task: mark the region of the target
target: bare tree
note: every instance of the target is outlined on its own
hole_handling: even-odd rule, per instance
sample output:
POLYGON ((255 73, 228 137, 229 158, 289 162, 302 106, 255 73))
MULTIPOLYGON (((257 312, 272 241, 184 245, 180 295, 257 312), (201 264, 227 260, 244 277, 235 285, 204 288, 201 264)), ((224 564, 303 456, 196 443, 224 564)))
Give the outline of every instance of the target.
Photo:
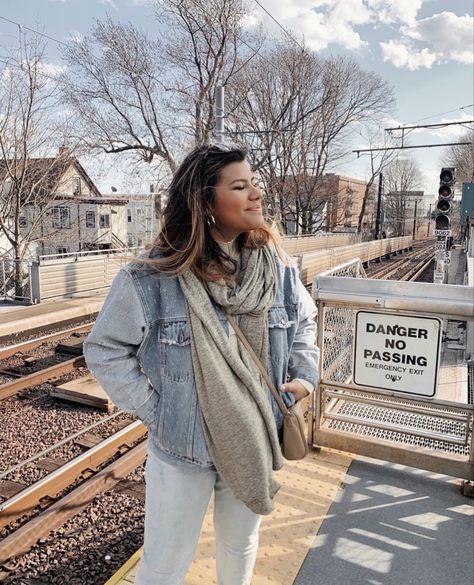
POLYGON ((474 130, 470 129, 460 137, 459 142, 468 142, 471 144, 465 145, 460 145, 450 146, 446 151, 442 166, 452 166, 456 168, 456 179, 458 184, 474 182, 474 130))
POLYGON ((132 24, 121 24, 108 19, 102 22, 97 21, 91 33, 65 50, 64 56, 69 68, 63 82, 65 99, 79 115, 81 122, 80 133, 89 147, 109 153, 133 153, 146 162, 162 162, 171 173, 176 169, 176 158, 182 147, 205 142, 210 139, 215 125, 215 89, 217 85, 225 85, 243 62, 237 59, 239 48, 238 35, 242 35, 241 22, 245 12, 243 0, 164 0, 156 3, 156 16, 161 25, 159 35, 152 40, 132 24))
POLYGON ((280 42, 264 53, 265 59, 255 61, 233 80, 233 102, 227 128, 251 147, 254 165, 258 168, 264 179, 270 213, 284 221, 290 207, 292 218, 296 210, 301 219, 300 227, 309 233, 318 228, 307 218, 314 217, 319 223, 321 204, 316 180, 347 154, 347 138, 352 124, 370 121, 391 108, 394 102, 393 89, 375 74, 361 70, 354 61, 344 58, 331 58, 323 61, 315 55, 280 42))
POLYGON ((0 89, 0 230, 10 247, 15 266, 13 277, 17 295, 21 294, 23 275, 20 262, 28 255, 30 244, 40 237, 39 228, 46 214, 50 212, 54 197, 50 188, 51 176, 60 170, 64 164, 65 150, 55 157, 43 158, 53 150, 57 151, 64 140, 64 120, 60 119, 57 108, 58 104, 57 86, 54 79, 45 74, 43 60, 44 46, 34 38, 30 40, 21 35, 17 49, 1 61, 4 67, 0 74, 2 78, 0 89), (44 159, 45 163, 38 165, 39 158, 44 159))
MULTIPOLYGON (((360 233, 364 232, 364 221, 368 204, 374 195, 374 183, 384 170, 396 157, 396 151, 390 150, 383 151, 372 151, 369 153, 370 161, 368 171, 367 182, 358 221, 358 232, 360 233)), ((369 144, 371 148, 376 139, 375 132, 369 138, 369 144)), ((367 225, 365 231, 367 232, 367 225)))
POLYGON ((389 225, 395 236, 404 235, 407 219, 407 198, 410 192, 414 191, 421 186, 422 178, 422 174, 415 160, 410 158, 406 159, 398 158, 385 167, 384 175, 385 193, 384 198, 385 222, 389 225))

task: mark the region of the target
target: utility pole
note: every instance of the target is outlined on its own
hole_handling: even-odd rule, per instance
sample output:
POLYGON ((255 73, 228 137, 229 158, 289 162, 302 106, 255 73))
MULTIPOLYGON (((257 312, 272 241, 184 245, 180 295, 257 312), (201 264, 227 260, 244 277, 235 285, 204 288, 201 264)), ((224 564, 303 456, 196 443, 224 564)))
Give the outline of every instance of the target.
POLYGON ((431 210, 432 204, 429 204, 429 208, 428 223, 427 232, 426 236, 428 237, 430 232, 430 228, 431 214, 431 210))
POLYGON ((381 222, 381 203, 383 184, 383 176, 382 171, 379 175, 378 195, 377 202, 376 218, 375 229, 375 239, 379 239, 380 226, 381 222))
POLYGON ((412 237, 415 241, 416 237, 416 228, 417 210, 417 204, 418 200, 416 198, 415 200, 414 219, 413 226, 413 230, 412 237))
POLYGON ((216 91, 215 95, 216 99, 216 111, 215 134, 215 138, 217 142, 222 142, 224 135, 224 86, 216 86, 216 91))

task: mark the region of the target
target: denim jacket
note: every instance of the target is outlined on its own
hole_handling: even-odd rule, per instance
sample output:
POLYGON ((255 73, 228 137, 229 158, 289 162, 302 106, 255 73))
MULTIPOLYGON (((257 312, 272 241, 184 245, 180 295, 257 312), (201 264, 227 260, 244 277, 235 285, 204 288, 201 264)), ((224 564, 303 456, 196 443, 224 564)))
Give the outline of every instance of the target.
MULTIPOLYGON (((152 447, 176 458, 206 467, 213 465, 204 438, 193 372, 190 342, 190 327, 188 323, 185 298, 177 278, 163 276, 139 260, 121 269, 115 278, 91 332, 84 343, 84 350, 87 366, 115 404, 143 421, 148 428, 152 447)), ((289 379, 301 378, 316 386, 318 379, 319 351, 315 344, 315 305, 300 280, 295 267, 284 265, 276 255, 276 291, 274 303, 268 312, 269 332, 269 349, 268 370, 276 388, 289 379)), ((278 429, 282 427, 282 414, 268 389, 278 429)), ((219 305, 214 305, 218 317, 228 335, 229 325, 219 305)), ((293 396, 288 393, 281 393, 288 406, 293 402, 293 396)))

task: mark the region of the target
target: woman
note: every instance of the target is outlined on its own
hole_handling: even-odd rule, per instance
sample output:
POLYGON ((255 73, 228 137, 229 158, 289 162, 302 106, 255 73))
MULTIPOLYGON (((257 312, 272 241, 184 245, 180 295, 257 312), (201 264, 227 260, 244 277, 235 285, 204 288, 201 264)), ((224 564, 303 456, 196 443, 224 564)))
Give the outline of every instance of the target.
POLYGON ((315 305, 273 237, 262 216, 262 197, 243 149, 211 145, 197 148, 187 156, 172 179, 161 232, 149 253, 122 269, 115 279, 93 329, 83 346, 88 366, 117 406, 139 417, 149 429, 149 452, 146 467, 146 499, 144 551, 136 585, 181 585, 193 558, 204 516, 213 492, 218 585, 249 585, 256 557, 260 516, 272 512, 272 498, 278 489, 272 473, 283 465, 279 443, 282 419, 278 406, 261 379, 257 368, 226 319, 226 313, 234 315, 257 355, 264 363, 288 405, 308 395, 317 382, 318 352, 315 343, 315 305))

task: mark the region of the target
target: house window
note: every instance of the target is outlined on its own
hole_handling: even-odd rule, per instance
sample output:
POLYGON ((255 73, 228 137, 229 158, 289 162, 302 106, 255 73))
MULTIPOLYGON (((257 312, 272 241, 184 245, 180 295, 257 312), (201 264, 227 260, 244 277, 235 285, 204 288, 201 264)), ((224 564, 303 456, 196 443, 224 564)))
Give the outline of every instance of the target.
POLYGON ((27 227, 27 220, 25 216, 23 215, 21 215, 19 221, 19 226, 20 228, 24 228, 27 227))
POLYGON ((69 252, 69 248, 67 247, 57 247, 57 254, 67 254, 69 252))
POLYGON ((73 191, 73 195, 80 195, 81 193, 81 182, 80 177, 73 177, 72 181, 73 191))
POLYGON ((128 221, 129 223, 132 222, 132 210, 130 209, 127 210, 128 217, 128 221))
POLYGON ((101 214, 100 216, 99 223, 99 227, 102 228, 109 228, 110 226, 110 215, 108 214, 101 214))
POLYGON ((95 211, 86 211, 86 227, 89 228, 95 228, 96 226, 96 216, 95 211))
POLYGON ((137 221, 141 221, 143 216, 143 210, 139 208, 136 210, 137 221))
POLYGON ((65 207, 54 207, 53 210, 53 228, 61 229, 62 228, 70 228, 70 209, 65 207))

